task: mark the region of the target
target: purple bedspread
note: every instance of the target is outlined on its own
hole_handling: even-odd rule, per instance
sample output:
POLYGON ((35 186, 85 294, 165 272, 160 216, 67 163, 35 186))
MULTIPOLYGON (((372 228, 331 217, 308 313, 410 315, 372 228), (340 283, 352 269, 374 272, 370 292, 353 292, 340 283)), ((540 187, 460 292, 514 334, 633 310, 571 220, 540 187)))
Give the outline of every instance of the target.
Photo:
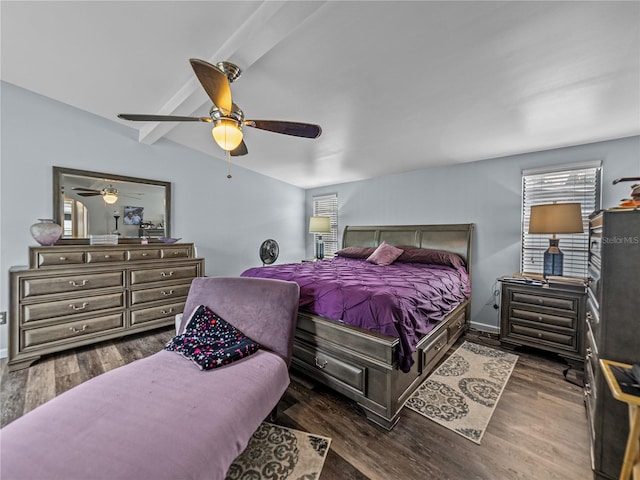
POLYGON ((267 266, 249 269, 241 274, 246 277, 258 277, 294 281, 300 286, 300 308, 319 315, 400 339, 399 368, 403 371, 409 371, 413 362, 412 354, 415 350, 419 339, 432 330, 437 323, 469 296, 470 288, 467 270, 438 265, 396 262, 388 266, 379 266, 363 260, 339 257, 328 260, 267 266))

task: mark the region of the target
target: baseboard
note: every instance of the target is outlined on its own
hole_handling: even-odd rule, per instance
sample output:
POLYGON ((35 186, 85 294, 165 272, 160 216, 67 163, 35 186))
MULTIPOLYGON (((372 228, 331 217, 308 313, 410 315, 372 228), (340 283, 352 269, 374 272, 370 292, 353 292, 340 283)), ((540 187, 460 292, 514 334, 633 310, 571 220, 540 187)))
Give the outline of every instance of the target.
POLYGON ((470 325, 471 328, 480 332, 487 332, 497 334, 499 334, 499 327, 497 326, 485 324, 477 322, 472 321, 471 320, 470 325))

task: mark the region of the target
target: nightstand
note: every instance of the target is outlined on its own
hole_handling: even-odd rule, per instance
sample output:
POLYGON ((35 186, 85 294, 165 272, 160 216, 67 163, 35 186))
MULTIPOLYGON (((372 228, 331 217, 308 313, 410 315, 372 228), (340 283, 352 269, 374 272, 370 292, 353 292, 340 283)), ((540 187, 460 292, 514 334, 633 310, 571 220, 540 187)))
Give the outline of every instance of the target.
POLYGON ((502 283, 501 299, 500 343, 509 349, 518 346, 529 346, 555 353, 564 358, 571 367, 582 370, 584 362, 584 323, 586 292, 585 287, 549 285, 543 282, 526 282, 515 277, 507 277, 499 279, 502 283))

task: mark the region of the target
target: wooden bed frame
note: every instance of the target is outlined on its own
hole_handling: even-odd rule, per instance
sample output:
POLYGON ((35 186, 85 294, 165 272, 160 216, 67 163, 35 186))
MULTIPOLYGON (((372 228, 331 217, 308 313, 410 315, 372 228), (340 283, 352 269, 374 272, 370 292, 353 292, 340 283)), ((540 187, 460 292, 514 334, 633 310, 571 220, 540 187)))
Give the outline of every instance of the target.
MULTIPOLYGON (((363 410, 368 419, 386 429, 391 430, 399 419, 401 409, 408 398, 427 376, 464 331, 468 329, 470 314, 470 297, 455 309, 426 336, 419 341, 414 357, 415 362, 410 372, 404 374, 397 366, 397 351, 399 347, 399 340, 299 310, 292 364, 293 368, 306 374, 355 401, 363 410)), ((474 224, 453 224, 449 225, 367 226, 346 226, 343 236, 343 247, 356 246, 375 247, 383 241, 393 245, 406 245, 451 251, 459 255, 465 262, 470 276, 472 237, 474 224)))

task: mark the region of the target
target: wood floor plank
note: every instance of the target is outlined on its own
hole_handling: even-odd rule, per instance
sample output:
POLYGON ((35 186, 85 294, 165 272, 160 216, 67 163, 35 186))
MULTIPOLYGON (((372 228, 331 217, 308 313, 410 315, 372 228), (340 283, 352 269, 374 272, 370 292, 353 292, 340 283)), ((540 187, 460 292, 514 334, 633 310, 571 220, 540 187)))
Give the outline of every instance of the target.
POLYGON ((38 362, 28 369, 28 373, 27 388, 25 394, 24 408, 23 413, 26 413, 56 396, 56 388, 54 362, 53 358, 49 357, 38 362))

